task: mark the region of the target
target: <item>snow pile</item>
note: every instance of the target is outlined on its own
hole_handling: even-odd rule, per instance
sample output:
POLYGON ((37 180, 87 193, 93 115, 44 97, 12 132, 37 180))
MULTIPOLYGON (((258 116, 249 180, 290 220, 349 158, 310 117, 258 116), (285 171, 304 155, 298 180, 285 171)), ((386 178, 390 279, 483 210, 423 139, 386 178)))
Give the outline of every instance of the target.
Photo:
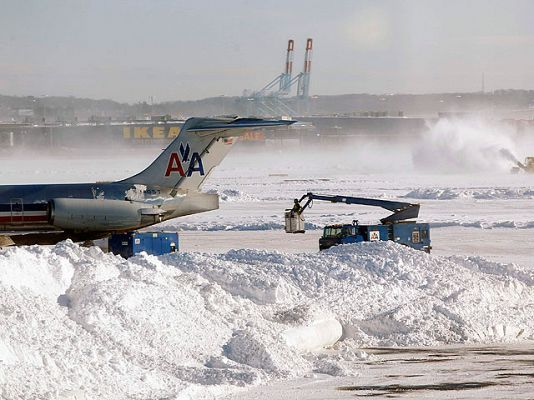
POLYGON ((334 375, 357 374, 357 360, 366 355, 357 349, 363 346, 388 345, 426 345, 447 343, 526 340, 534 338, 534 272, 517 266, 492 263, 480 258, 440 258, 386 242, 342 246, 317 254, 289 254, 252 250, 236 250, 221 254, 180 253, 158 257, 143 255, 128 260, 66 242, 53 247, 33 247, 0 250, 1 313, 0 326, 0 383, 3 398, 88 398, 111 399, 142 398, 212 398, 244 386, 316 372, 334 375), (326 346, 333 346, 333 351, 321 351, 326 346))
POLYGON ((507 326, 510 333, 517 327, 518 338, 532 338, 534 333, 533 284, 534 272, 515 265, 503 265, 479 259, 450 259, 433 256, 388 243, 370 243, 334 248, 322 253, 291 255, 263 251, 237 250, 218 256, 194 255, 202 258, 203 262, 179 262, 176 267, 201 274, 208 279, 217 281, 222 287, 254 288, 254 293, 236 293, 260 302, 265 299, 294 304, 307 299, 313 299, 314 303, 324 309, 332 310, 343 325, 346 338, 356 339, 362 345, 425 345, 456 342, 517 339, 514 335, 496 338, 492 330, 497 325, 507 326))
POLYGON ((462 197, 467 197, 465 192, 458 191, 448 188, 442 189, 415 189, 402 196, 404 198, 418 199, 439 200, 447 200, 456 199, 462 197))
POLYGON ((218 190, 212 189, 207 191, 207 193, 219 194, 219 199, 224 202, 248 202, 259 201, 258 199, 251 195, 239 190, 235 189, 228 189, 218 190))
POLYGON ((499 228, 526 229, 530 229, 534 228, 534 221, 524 221, 502 220, 467 220, 462 217, 458 218, 449 218, 445 219, 439 219, 435 218, 430 221, 432 227, 435 228, 456 226, 468 228, 494 229, 499 228))
POLYGON ((534 190, 531 188, 491 188, 469 189, 441 188, 419 188, 409 192, 401 197, 416 199, 442 200, 461 199, 494 200, 533 199, 534 197, 534 190))

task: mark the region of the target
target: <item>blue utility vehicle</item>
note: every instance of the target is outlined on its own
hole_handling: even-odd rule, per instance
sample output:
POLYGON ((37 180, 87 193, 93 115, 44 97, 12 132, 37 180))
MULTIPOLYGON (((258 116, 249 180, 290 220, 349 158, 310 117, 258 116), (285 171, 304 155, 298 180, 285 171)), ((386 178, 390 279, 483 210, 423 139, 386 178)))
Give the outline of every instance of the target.
POLYGON ((430 252, 431 248, 430 233, 430 227, 428 223, 421 223, 406 220, 418 217, 420 205, 409 203, 385 200, 332 195, 319 195, 311 193, 307 193, 299 199, 295 199, 293 209, 287 209, 285 215, 287 233, 305 233, 303 212, 312 205, 313 200, 326 201, 336 203, 376 206, 384 208, 393 212, 393 214, 380 220, 381 224, 362 225, 355 221, 350 224, 342 224, 330 225, 323 228, 323 234, 319 241, 319 249, 324 250, 336 245, 369 241, 385 241, 389 240, 419 250, 430 252), (300 204, 305 200, 304 205, 300 204))
POLYGON ((319 246, 320 250, 324 250, 336 245, 341 244, 355 243, 367 241, 385 241, 390 240, 413 248, 419 250, 423 250, 429 253, 431 248, 430 244, 429 227, 429 223, 405 222, 401 222, 389 224, 367 225, 360 225, 356 220, 352 224, 336 225, 332 225, 326 226, 323 230, 323 234, 319 241, 319 246))

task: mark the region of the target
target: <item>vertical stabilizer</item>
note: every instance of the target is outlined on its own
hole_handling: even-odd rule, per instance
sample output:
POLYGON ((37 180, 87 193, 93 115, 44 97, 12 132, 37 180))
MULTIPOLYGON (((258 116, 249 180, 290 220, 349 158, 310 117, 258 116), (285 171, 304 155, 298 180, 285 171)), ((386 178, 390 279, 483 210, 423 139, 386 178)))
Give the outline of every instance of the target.
POLYGON ((180 192, 185 192, 191 190, 198 190, 210 173, 224 158, 234 143, 235 138, 251 130, 291 124, 294 121, 241 118, 189 118, 182 127, 178 135, 151 165, 141 172, 120 182, 121 183, 141 184, 152 187, 157 187, 170 192, 173 196, 180 192))

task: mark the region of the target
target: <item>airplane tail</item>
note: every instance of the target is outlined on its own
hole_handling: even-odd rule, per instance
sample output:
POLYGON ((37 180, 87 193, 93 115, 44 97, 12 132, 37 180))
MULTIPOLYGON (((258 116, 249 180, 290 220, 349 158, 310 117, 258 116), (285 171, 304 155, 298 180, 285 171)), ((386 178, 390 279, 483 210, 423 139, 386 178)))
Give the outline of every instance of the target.
POLYGON ((145 185, 169 190, 173 197, 179 192, 185 192, 189 190, 198 190, 210 173, 223 159, 229 151, 235 141, 235 138, 251 130, 292 124, 295 121, 279 120, 270 120, 251 118, 190 118, 186 120, 178 135, 151 165, 141 172, 119 182, 145 185))

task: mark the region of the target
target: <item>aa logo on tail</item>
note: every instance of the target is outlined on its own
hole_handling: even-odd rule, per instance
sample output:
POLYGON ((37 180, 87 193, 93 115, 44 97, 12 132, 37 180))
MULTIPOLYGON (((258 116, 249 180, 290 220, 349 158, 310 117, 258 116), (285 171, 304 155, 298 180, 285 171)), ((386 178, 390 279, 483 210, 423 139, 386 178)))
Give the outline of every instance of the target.
POLYGON ((173 173, 179 173, 179 175, 183 177, 187 176, 190 177, 194 172, 198 172, 201 176, 205 175, 202 160, 198 152, 193 152, 191 155, 191 149, 188 142, 185 146, 181 142, 179 149, 180 154, 174 152, 170 155, 166 171, 164 176, 169 176, 173 173), (188 166, 187 171, 184 172, 183 163, 189 162, 188 166))

